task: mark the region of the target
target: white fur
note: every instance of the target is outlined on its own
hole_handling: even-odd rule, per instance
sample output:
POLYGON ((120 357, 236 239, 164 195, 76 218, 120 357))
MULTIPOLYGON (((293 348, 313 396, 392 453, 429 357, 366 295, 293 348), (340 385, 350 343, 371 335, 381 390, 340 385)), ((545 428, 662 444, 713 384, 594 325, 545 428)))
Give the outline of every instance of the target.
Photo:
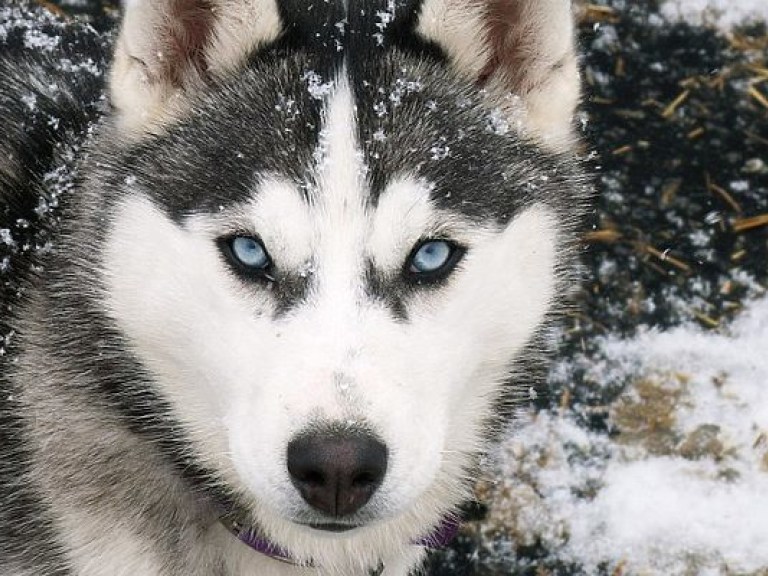
POLYGON ((137 574, 153 576, 162 574, 162 562, 156 556, 146 539, 134 533, 118 519, 104 516, 88 511, 70 509, 65 512, 54 509, 54 513, 59 512, 61 533, 66 537, 65 546, 69 553, 69 561, 75 573, 79 576, 105 576, 105 558, 109 559, 107 565, 112 576, 133 576, 137 574))
POLYGON ((392 576, 403 576, 422 554, 409 541, 430 531, 445 511, 467 494, 460 480, 481 440, 481 425, 507 375, 507 367, 542 318, 553 294, 555 225, 550 211, 535 205, 516 217, 505 230, 482 229, 454 214, 441 212, 429 201, 429 184, 401 174, 384 192, 376 211, 365 205, 365 167, 356 141, 355 114, 350 89, 342 78, 328 99, 316 171, 310 186, 314 207, 304 204, 297 189, 276 177, 262 181, 249 204, 210 217, 196 216, 181 227, 171 222, 137 189, 129 194, 110 227, 104 258, 109 309, 187 429, 202 460, 252 499, 256 519, 272 538, 300 558, 316 560, 329 575, 357 576, 384 559, 392 576), (384 482, 365 509, 372 524, 343 535, 319 533, 293 524, 292 519, 311 512, 290 483, 284 458, 288 441, 317 417, 363 423, 375 430, 390 449, 390 466, 384 482), (364 263, 369 256, 383 271, 397 274, 418 238, 440 231, 471 247, 447 288, 418 295, 409 309, 409 322, 397 322, 382 303, 368 301, 364 293, 364 263), (309 300, 288 316, 273 320, 274 303, 269 292, 232 275, 213 243, 217 236, 242 227, 260 234, 277 265, 300 268, 311 259, 313 287, 309 300))
MULTIPOLYGON (((64 521, 61 526, 68 539, 64 543, 67 547, 70 564, 78 576, 166 576, 167 569, 159 557, 153 553, 152 544, 144 535, 138 535, 133 532, 129 522, 124 523, 108 514, 88 513, 75 509, 68 509, 65 513, 57 507, 64 521)), ((269 558, 250 549, 234 538, 222 525, 217 523, 212 525, 207 533, 193 543, 198 547, 190 556, 191 569, 198 569, 214 558, 222 558, 227 568, 227 573, 240 576, 319 576, 318 571, 310 568, 300 568, 269 558)), ((24 576, 15 572, 12 576, 24 576)))
POLYGON ((206 54, 206 58, 214 74, 222 76, 235 70, 250 53, 260 46, 275 40, 281 31, 281 25, 276 0, 218 0, 214 7, 216 19, 212 41, 206 54))
POLYGON ((471 78, 477 78, 486 65, 491 54, 487 45, 484 6, 481 1, 428 0, 423 3, 417 29, 419 34, 443 47, 456 67, 471 78))

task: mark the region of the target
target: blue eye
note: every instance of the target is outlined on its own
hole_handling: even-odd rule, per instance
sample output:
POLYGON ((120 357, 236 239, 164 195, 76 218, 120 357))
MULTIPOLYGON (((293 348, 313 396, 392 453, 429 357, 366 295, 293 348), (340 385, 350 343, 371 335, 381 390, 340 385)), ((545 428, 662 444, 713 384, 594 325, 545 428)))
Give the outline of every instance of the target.
POLYGON ((451 271, 460 258, 463 253, 462 249, 456 245, 448 241, 442 240, 429 240, 418 245, 411 256, 408 269, 411 274, 420 279, 435 279, 451 271))
POLYGON ((262 271, 270 267, 271 261, 264 246, 261 241, 255 238, 247 236, 236 236, 228 239, 228 246, 231 254, 237 264, 250 270, 255 271, 262 271))

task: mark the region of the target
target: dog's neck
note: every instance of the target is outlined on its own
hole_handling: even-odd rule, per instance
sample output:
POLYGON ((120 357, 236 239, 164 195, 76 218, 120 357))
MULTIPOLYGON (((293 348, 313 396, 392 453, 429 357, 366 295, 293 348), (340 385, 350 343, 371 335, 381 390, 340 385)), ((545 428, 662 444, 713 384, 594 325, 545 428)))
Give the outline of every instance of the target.
MULTIPOLYGON (((223 515, 220 519, 223 525, 242 542, 257 552, 273 559, 290 564, 313 567, 312 563, 300 563, 295 560, 290 552, 268 539, 256 528, 244 525, 231 515, 223 515)), ((434 550, 445 547, 455 539, 460 529, 460 521, 454 516, 446 515, 432 532, 411 542, 412 545, 434 550)), ((379 576, 383 571, 384 565, 370 571, 370 576, 379 576)))

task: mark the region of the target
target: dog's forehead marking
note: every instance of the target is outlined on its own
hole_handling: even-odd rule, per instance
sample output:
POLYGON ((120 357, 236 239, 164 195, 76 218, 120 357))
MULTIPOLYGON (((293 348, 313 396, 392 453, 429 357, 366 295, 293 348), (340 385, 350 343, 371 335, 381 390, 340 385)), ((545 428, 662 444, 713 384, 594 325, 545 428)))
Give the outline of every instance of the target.
POLYGON ((363 155, 358 145, 354 96, 346 76, 346 71, 342 71, 335 81, 335 88, 327 98, 323 118, 324 122, 315 155, 316 162, 313 187, 309 194, 316 203, 314 215, 318 243, 317 247, 318 287, 323 296, 334 301, 343 308, 353 302, 359 290, 356 285, 356 279, 362 278, 363 250, 368 222, 366 207, 366 168, 363 155))

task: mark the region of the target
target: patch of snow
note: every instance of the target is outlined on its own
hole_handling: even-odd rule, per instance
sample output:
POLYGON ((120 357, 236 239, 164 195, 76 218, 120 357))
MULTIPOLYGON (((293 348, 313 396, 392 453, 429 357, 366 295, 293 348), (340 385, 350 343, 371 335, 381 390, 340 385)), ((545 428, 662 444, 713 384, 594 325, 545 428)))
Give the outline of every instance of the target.
POLYGON ((503 446, 499 456, 500 480, 492 485, 490 530, 511 542, 511 548, 541 543, 565 563, 581 565, 588 573, 598 573, 601 565, 623 573, 665 575, 755 573, 768 567, 768 425, 768 295, 752 302, 732 324, 718 333, 687 325, 664 332, 647 330, 631 340, 608 338, 601 345, 601 358, 592 369, 592 378, 608 387, 625 380, 629 387, 607 408, 612 436, 586 431, 572 411, 538 414, 520 427, 503 446))
POLYGON ((693 569, 718 574, 721 566, 731 571, 753 572, 768 566, 768 474, 754 473, 732 483, 718 477, 718 466, 711 461, 693 462, 681 458, 658 457, 635 461, 615 461, 610 464, 601 480, 604 486, 594 500, 582 502, 571 509, 572 515, 568 520, 570 539, 562 554, 580 562, 591 571, 596 570, 599 563, 607 561, 617 567, 621 562, 631 573, 670 574, 690 574, 693 569))
POLYGON ((727 32, 736 25, 759 21, 768 21, 768 2, 764 0, 666 0, 660 9, 661 14, 670 21, 686 21, 695 25, 713 26, 727 32))
POLYGON ((31 49, 39 48, 47 51, 52 52, 58 48, 61 40, 60 36, 52 36, 42 31, 43 30, 29 29, 24 36, 24 43, 26 48, 31 49))

